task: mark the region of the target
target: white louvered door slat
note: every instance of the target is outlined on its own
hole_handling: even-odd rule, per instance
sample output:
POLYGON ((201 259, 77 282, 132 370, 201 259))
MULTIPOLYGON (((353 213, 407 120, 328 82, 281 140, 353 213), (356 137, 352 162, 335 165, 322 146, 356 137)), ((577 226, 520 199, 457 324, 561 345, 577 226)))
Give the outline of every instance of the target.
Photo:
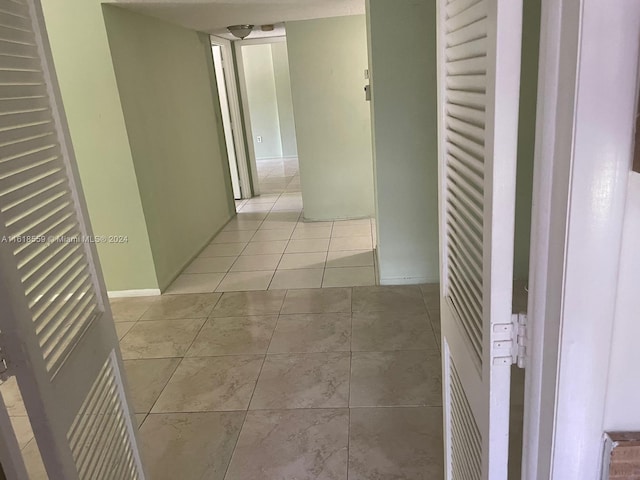
POLYGON ((447 480, 506 480, 508 459, 510 374, 512 360, 510 352, 511 297, 512 289, 515 188, 522 10, 521 0, 439 0, 438 10, 440 211, 443 359, 446 470, 447 480))
MULTIPOLYGON (((0 305, 0 329, 11 375, 16 377, 48 475, 51 479, 90 480, 143 479, 144 475, 137 447, 135 425, 125 392, 118 342, 93 243, 86 241, 91 235, 49 50, 38 0, 0 0, 0 305)), ((11 471, 25 471, 14 457, 11 471)))

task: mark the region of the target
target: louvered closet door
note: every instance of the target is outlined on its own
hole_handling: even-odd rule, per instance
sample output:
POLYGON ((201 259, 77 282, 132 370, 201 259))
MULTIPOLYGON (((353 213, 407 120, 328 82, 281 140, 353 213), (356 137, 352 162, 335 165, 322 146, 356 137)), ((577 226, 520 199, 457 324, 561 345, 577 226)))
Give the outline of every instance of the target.
POLYGON ((118 343, 93 243, 86 242, 91 233, 60 102, 39 3, 32 0, 0 0, 0 291, 2 346, 8 357, 8 375, 14 375, 20 388, 49 477, 56 480, 144 479, 136 443, 134 423, 126 398, 118 343))
POLYGON ((512 362, 510 339, 517 134, 520 64, 522 5, 519 0, 440 0, 438 13, 439 91, 440 230, 441 240, 441 313, 442 317, 446 471, 448 480, 507 480, 510 371, 512 362))

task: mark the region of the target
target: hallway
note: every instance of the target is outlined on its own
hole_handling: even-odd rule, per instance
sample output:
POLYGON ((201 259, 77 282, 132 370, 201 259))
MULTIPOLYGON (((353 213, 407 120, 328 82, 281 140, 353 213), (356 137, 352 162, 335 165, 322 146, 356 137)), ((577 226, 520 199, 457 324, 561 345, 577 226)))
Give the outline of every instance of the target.
POLYGON ((375 222, 370 218, 330 222, 304 222, 297 159, 274 159, 258 162, 258 174, 262 194, 251 199, 236 201, 237 214, 192 262, 165 292, 169 294, 200 293, 330 287, 346 287, 375 285, 375 222))
POLYGON ((442 477, 441 394, 437 286, 368 287, 168 296, 157 298, 119 299, 112 302, 141 435, 142 445, 151 479, 269 480, 292 479, 370 480, 375 479, 436 480, 442 477))

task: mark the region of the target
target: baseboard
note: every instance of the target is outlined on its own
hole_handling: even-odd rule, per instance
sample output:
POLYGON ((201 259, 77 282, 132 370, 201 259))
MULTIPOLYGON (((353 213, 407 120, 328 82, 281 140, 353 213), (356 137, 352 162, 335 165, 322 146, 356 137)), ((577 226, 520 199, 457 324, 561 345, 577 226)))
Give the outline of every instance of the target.
POLYGON ((370 219, 374 219, 375 217, 369 215, 357 216, 343 217, 337 218, 332 216, 330 217, 308 217, 304 216, 304 210, 303 212, 303 221, 308 222, 325 222, 342 221, 357 220, 370 219))
POLYGON ((432 283, 434 281, 426 277, 382 277, 382 275, 379 279, 380 285, 414 285, 432 283))
POLYGON ((157 296, 161 295, 160 289, 139 289, 135 290, 107 291, 108 298, 138 297, 147 296, 157 296))

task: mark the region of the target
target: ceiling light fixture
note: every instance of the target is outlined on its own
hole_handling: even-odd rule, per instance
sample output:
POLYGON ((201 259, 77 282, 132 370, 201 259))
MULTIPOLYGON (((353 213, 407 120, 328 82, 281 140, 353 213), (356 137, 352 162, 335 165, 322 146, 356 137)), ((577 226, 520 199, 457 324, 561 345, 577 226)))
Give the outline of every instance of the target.
POLYGON ((252 32, 254 25, 244 24, 246 25, 238 25, 228 26, 227 28, 230 33, 236 37, 240 39, 244 39, 252 32))

